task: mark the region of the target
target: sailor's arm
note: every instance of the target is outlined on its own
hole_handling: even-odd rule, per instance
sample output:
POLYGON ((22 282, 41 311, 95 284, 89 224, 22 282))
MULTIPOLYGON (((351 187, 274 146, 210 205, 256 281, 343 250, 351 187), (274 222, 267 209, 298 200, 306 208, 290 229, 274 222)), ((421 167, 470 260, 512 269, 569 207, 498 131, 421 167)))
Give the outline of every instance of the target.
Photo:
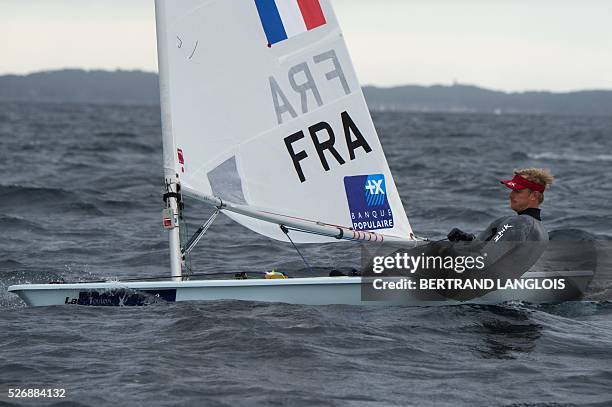
POLYGON ((482 232, 477 236, 471 233, 465 232, 458 228, 454 228, 448 233, 447 237, 450 242, 471 241, 478 240, 483 241, 487 241, 492 239, 488 236, 494 235, 497 231, 497 225, 508 217, 503 217, 495 220, 482 232))
POLYGON ((478 237, 487 242, 480 250, 480 253, 485 256, 487 265, 493 264, 506 255, 511 253, 515 249, 522 244, 527 241, 533 226, 527 217, 514 216, 506 219, 493 227, 489 228, 478 237))

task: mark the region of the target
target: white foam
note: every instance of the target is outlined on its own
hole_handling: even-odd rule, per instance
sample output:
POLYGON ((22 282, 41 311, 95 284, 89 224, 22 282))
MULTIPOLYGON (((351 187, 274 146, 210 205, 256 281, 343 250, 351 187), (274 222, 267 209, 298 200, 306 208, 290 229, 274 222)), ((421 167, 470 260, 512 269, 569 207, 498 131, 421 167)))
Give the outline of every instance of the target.
POLYGON ((542 159, 555 160, 576 161, 580 162, 603 161, 612 161, 612 155, 608 154, 582 155, 581 154, 569 153, 542 152, 543 153, 527 154, 529 158, 541 160, 542 159))

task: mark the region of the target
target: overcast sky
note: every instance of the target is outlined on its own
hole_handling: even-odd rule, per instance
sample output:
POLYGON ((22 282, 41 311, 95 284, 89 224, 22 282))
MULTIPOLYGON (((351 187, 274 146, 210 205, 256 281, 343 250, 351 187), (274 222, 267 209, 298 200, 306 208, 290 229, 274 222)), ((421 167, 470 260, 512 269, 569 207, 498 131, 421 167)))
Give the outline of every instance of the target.
MULTIPOLYGON (((539 90, 558 91, 601 88, 612 90, 612 0, 332 0, 362 84, 387 86, 405 84, 449 84, 455 81, 506 91, 539 90)), ((0 0, 0 74, 29 72, 70 67, 90 69, 139 69, 156 72, 154 9, 153 0, 0 0)))

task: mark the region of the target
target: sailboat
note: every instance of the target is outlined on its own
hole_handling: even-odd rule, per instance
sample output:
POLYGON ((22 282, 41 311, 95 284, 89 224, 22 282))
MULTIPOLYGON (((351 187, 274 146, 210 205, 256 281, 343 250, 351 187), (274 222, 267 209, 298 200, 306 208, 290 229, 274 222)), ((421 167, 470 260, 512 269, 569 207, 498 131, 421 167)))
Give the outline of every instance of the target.
MULTIPOLYGON (((416 246, 424 242, 413 233, 367 106, 336 17, 328 0, 155 0, 165 185, 163 223, 169 234, 170 278, 165 281, 107 281, 101 282, 15 285, 8 288, 31 306, 71 304, 88 305, 139 305, 162 301, 219 300, 267 301, 301 304, 378 304, 362 298, 362 278, 358 276, 292 278, 258 278, 211 280, 192 280, 184 276, 184 258, 194 248, 220 212, 262 236, 296 244, 356 241, 371 243, 393 242, 416 246), (213 208, 215 214, 187 241, 181 241, 181 220, 185 195, 213 208)), ((521 299, 534 302, 551 301, 551 293, 533 299, 532 291, 507 293, 492 292, 476 301, 490 303, 521 299)), ((581 271, 566 272, 578 280, 583 291, 592 275, 581 271)), ((529 273, 531 278, 545 278, 547 273, 529 273)), ((401 303, 411 303, 409 296, 403 296, 401 303)), ((433 305, 453 303, 437 301, 433 305)))

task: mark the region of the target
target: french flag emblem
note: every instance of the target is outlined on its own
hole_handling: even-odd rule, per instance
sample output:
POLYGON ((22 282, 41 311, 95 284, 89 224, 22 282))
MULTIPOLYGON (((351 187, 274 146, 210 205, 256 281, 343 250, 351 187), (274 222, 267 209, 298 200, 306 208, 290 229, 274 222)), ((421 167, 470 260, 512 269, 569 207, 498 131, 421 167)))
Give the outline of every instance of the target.
POLYGON ((302 33, 326 24, 326 20, 321 7, 319 0, 255 0, 256 6, 268 41, 268 45, 270 46, 302 33))

